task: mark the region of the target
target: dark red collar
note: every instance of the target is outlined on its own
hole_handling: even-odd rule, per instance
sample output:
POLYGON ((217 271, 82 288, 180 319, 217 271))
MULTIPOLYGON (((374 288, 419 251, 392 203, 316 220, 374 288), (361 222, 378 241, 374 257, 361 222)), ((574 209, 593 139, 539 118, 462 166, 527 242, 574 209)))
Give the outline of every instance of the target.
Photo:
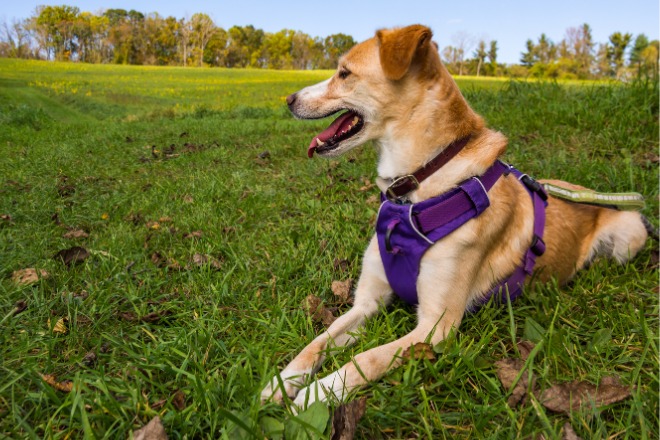
POLYGON ((450 143, 445 149, 426 164, 411 174, 394 178, 385 193, 388 199, 398 199, 417 189, 422 181, 429 177, 443 166, 459 153, 466 145, 470 139, 470 135, 450 143))

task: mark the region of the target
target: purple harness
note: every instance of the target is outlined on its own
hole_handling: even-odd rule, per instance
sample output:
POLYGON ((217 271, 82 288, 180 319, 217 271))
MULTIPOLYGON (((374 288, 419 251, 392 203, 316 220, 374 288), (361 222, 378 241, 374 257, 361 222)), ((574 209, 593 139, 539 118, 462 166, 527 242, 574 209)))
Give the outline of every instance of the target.
POLYGON ((536 258, 545 252, 545 245, 542 239, 545 222, 545 211, 547 196, 540 184, 511 166, 498 160, 480 177, 473 177, 463 182, 456 188, 442 195, 414 204, 402 204, 391 201, 381 194, 382 203, 378 215, 376 229, 379 250, 388 280, 394 292, 403 300, 413 305, 418 303, 417 281, 421 259, 429 247, 458 228, 471 219, 479 216, 490 204, 488 191, 502 175, 514 174, 525 187, 531 196, 534 207, 534 234, 531 246, 526 252, 522 263, 507 279, 491 289, 483 299, 481 305, 487 303, 494 294, 496 300, 506 302, 507 295, 512 301, 520 295, 526 277, 532 274, 536 258))

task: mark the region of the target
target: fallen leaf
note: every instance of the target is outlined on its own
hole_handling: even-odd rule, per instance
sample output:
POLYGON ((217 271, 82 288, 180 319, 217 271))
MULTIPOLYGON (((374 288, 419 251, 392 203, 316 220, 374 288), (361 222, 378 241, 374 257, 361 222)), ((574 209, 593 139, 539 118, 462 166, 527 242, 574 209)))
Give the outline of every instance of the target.
POLYGON ((42 379, 49 385, 57 390, 64 392, 71 392, 73 388, 73 382, 69 380, 63 381, 59 383, 54 375, 46 374, 41 374, 42 379))
POLYGON ((528 359, 529 355, 536 345, 530 341, 524 340, 520 341, 519 341, 517 345, 519 353, 522 360, 525 361, 528 359))
POLYGON ((160 228, 160 223, 155 221, 148 221, 146 224, 147 228, 156 230, 160 228))
POLYGON ((171 270, 181 270, 182 268, 178 261, 172 258, 167 258, 157 251, 152 253, 151 260, 157 267, 164 268, 166 267, 171 270))
POLYGON ((333 293, 341 302, 346 303, 352 303, 352 298, 350 294, 351 292, 352 282, 351 278, 343 281, 333 281, 331 287, 333 293))
POLYGON ((121 318, 127 321, 136 321, 137 319, 136 315, 132 312, 120 312, 119 315, 121 318))
POLYGON ((196 266, 201 267, 208 265, 217 270, 221 269, 222 265, 221 261, 211 256, 197 253, 192 256, 192 261, 196 266))
POLYGON ((167 440, 168 438, 159 416, 156 416, 146 425, 132 433, 134 440, 167 440))
POLYGON ((63 235, 63 238, 67 239, 86 238, 90 235, 85 231, 81 229, 72 229, 63 235))
MULTIPOLYGON (((505 389, 511 392, 511 394, 507 402, 510 407, 514 407, 523 397, 526 393, 529 383, 529 376, 526 372, 521 375, 520 379, 512 389, 514 383, 517 376, 524 367, 524 361, 520 359, 512 359, 508 358, 495 362, 496 372, 499 379, 505 389)), ((532 377, 532 383, 536 380, 532 377)))
POLYGON ((355 437, 355 433, 357 428, 357 423, 363 416, 366 410, 366 405, 367 397, 360 398, 362 399, 355 400, 347 404, 343 404, 337 407, 333 415, 332 423, 331 440, 351 440, 355 437))
POLYGON ((152 312, 140 318, 139 320, 143 322, 148 322, 152 323, 157 322, 173 313, 169 310, 160 310, 162 311, 152 312))
POLYGON ((198 231, 193 231, 189 233, 184 234, 183 237, 183 238, 188 239, 196 238, 200 238, 203 236, 203 232, 200 230, 196 230, 198 231))
POLYGON ((97 361, 97 355, 95 351, 90 351, 82 358, 82 363, 86 366, 91 368, 94 367, 97 361))
POLYGON ((12 316, 15 316, 21 313, 27 309, 27 303, 24 299, 20 299, 22 300, 17 301, 14 306, 14 310, 12 312, 12 316))
POLYGON ((167 401, 167 399, 162 399, 158 401, 151 405, 151 408, 156 411, 163 407, 167 401))
POLYGON ((347 259, 335 259, 333 263, 333 266, 336 271, 345 272, 349 269, 350 263, 347 259))
MULTIPOLYGON (((66 334, 67 332, 67 328, 65 322, 66 322, 66 318, 62 317, 62 318, 58 319, 54 326, 53 325, 52 331, 53 333, 57 333, 66 334)), ((51 326, 51 322, 49 318, 47 322, 48 328, 52 327, 51 326)))
POLYGON ((337 319, 330 310, 323 306, 321 298, 314 295, 308 295, 303 301, 302 307, 305 312, 311 317, 313 321, 317 322, 321 322, 325 325, 328 326, 337 319))
POLYGON ((51 215, 51 220, 57 225, 61 225, 61 221, 59 219, 59 215, 56 211, 55 213, 51 215))
POLYGON ((109 219, 109 215, 108 213, 104 213, 101 215, 101 219, 104 220, 105 220, 109 219))
POLYGON ((404 361, 412 358, 415 359, 422 359, 435 360, 436 358, 435 354, 433 350, 433 346, 428 343, 420 342, 412 345, 402 352, 401 356, 404 361))
POLYGON ((8 223, 12 222, 12 217, 8 214, 0 214, 0 221, 6 222, 8 223))
POLYGON ((172 399, 172 403, 175 408, 180 411, 181 411, 186 408, 186 402, 185 395, 181 390, 177 390, 172 399))
POLYGON ((552 386, 541 394, 539 400, 546 408, 552 411, 568 414, 572 411, 577 410, 592 403, 599 407, 615 403, 630 397, 631 393, 630 387, 621 384, 618 378, 610 376, 602 379, 600 385, 597 386, 584 381, 573 381, 552 386))
POLYGON ((159 220, 160 223, 164 223, 171 222, 172 220, 172 218, 168 216, 162 216, 164 217, 160 217, 159 220))
POLYGON ((188 195, 184 195, 183 198, 183 202, 187 204, 190 204, 194 202, 194 198, 192 196, 188 195))
POLYGON ((78 246, 73 246, 73 247, 59 251, 54 256, 55 259, 60 259, 65 265, 69 267, 74 264, 78 264, 82 262, 90 256, 89 252, 85 248, 78 246))
POLYGON ((575 432, 569 422, 566 422, 563 427, 563 429, 562 440, 582 440, 575 432))
POLYGON ((39 281, 39 279, 45 279, 49 278, 49 273, 42 269, 27 268, 19 270, 13 272, 12 277, 13 282, 19 285, 28 285, 33 284, 39 281))

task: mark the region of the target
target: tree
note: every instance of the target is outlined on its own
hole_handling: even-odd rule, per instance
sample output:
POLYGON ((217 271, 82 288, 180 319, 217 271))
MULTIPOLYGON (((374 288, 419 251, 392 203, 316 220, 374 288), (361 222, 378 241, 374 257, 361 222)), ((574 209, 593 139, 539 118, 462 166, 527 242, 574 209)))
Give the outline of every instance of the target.
POLYGON ((526 46, 527 52, 522 52, 520 61, 523 66, 529 67, 533 66, 537 59, 536 53, 536 49, 532 40, 528 39, 526 42, 526 46))
POLYGON ((26 25, 26 21, 19 21, 14 19, 11 24, 4 22, 1 30, 3 35, 0 39, 5 45, 4 54, 2 56, 14 58, 28 58, 32 56, 30 44, 30 33, 26 25))
POLYGON ((80 11, 77 7, 63 5, 61 6, 40 6, 36 9, 38 14, 36 21, 37 26, 43 28, 46 41, 47 58, 51 59, 51 57, 58 60, 68 60, 76 49, 73 37, 73 24, 80 11))
POLYGON ((494 76, 498 76, 497 55, 498 48, 496 39, 490 42, 490 47, 487 55, 488 55, 490 67, 490 74, 494 76))
POLYGON ((188 19, 182 18, 179 22, 177 30, 178 39, 182 65, 186 67, 188 63, 188 59, 190 55, 191 44, 191 40, 194 30, 191 21, 188 19))
POLYGON ((486 50, 486 44, 483 39, 478 42, 477 47, 474 53, 474 56, 478 63, 477 65, 476 76, 480 76, 481 67, 485 60, 488 54, 486 50))
POLYGON ((566 30, 565 38, 561 41, 557 47, 559 58, 559 74, 563 77, 568 77, 585 79, 592 76, 593 65, 594 61, 593 50, 594 46, 589 25, 586 23, 579 27, 571 27, 566 30))
POLYGON ((458 70, 458 75, 463 75, 463 72, 465 60, 465 54, 469 52, 474 45, 474 39, 468 32, 461 31, 454 34, 451 38, 453 43, 456 50, 455 54, 457 58, 458 70))
POLYGON ((324 39, 324 52, 325 58, 323 64, 319 67, 323 68, 330 69, 337 67, 339 57, 350 50, 356 43, 352 36, 341 33, 337 33, 329 36, 324 39))
POLYGON ((617 79, 620 78, 623 73, 622 69, 624 65, 624 58, 625 52, 632 38, 630 33, 623 34, 620 32, 616 32, 609 36, 610 46, 608 52, 609 58, 614 70, 617 79))
POLYGON ((204 52, 207 45, 216 29, 216 26, 212 19, 206 14, 201 13, 196 13, 191 17, 190 24, 192 28, 192 42, 194 47, 195 57, 200 67, 203 66, 204 52))
POLYGON ((645 34, 639 34, 636 38, 632 48, 629 55, 629 61, 630 65, 636 66, 639 75, 642 64, 644 60, 642 54, 645 49, 649 46, 649 41, 645 34))

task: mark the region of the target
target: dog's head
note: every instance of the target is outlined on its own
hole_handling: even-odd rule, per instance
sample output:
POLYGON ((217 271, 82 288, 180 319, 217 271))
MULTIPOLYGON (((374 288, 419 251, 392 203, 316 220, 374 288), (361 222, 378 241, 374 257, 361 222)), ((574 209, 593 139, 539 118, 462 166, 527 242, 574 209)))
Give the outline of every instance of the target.
POLYGON ((308 155, 337 156, 369 140, 382 138, 385 133, 396 129, 395 125, 409 117, 414 124, 415 111, 414 106, 437 80, 440 75, 449 75, 441 64, 436 44, 431 41, 433 32, 428 28, 419 24, 401 28, 379 30, 374 37, 355 46, 339 60, 338 69, 330 79, 303 89, 287 97, 287 102, 293 114, 300 119, 318 119, 342 112, 331 125, 313 139, 308 150, 308 155))

